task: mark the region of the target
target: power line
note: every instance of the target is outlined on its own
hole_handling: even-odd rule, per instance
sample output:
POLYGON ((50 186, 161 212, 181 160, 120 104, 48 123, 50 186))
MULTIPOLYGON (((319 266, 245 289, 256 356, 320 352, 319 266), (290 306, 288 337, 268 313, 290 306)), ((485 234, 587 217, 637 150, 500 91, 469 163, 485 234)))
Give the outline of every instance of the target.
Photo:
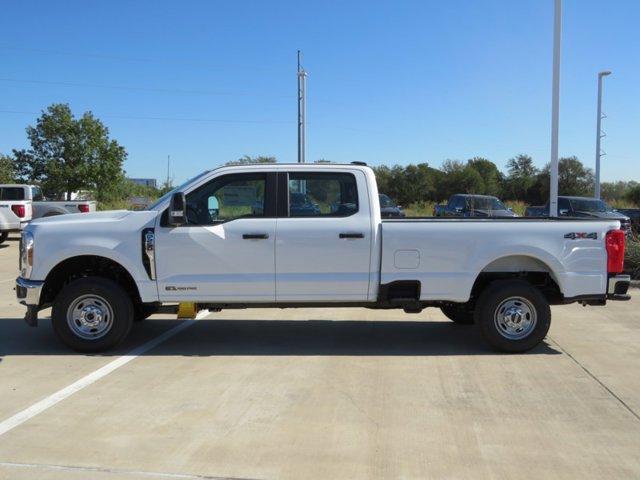
MULTIPOLYGON (((297 124, 297 121, 273 120, 244 120, 222 119, 184 117, 156 116, 119 115, 115 114, 100 114, 99 118, 106 118, 126 120, 138 120, 167 121, 186 122, 203 123, 236 124, 240 125, 245 124, 262 124, 285 125, 297 124)), ((337 125, 330 123, 330 129, 335 130, 341 130, 359 133, 380 135, 383 131, 369 130, 337 125)), ((23 115, 34 115, 39 116, 44 112, 0 109, 0 113, 23 115)), ((307 125, 320 125, 315 123, 308 122, 307 125)))
POLYGON ((0 78, 0 81, 21 84, 54 85, 60 86, 98 88, 129 91, 137 91, 159 93, 173 93, 191 95, 231 96, 260 96, 278 98, 285 98, 290 99, 291 95, 267 95, 245 92, 220 92, 196 90, 191 90, 171 89, 148 87, 100 84, 41 80, 6 78, 0 78))
MULTIPOLYGON (((99 117, 128 120, 145 120, 168 121, 195 122, 210 123, 233 124, 292 124, 296 122, 290 121, 266 120, 241 120, 221 119, 182 117, 150 116, 138 116, 101 114, 99 117)), ((0 110, 0 113, 34 115, 40 115, 43 113, 41 112, 10 110, 0 110)))
POLYGON ((98 53, 74 51, 64 51, 45 49, 18 47, 8 44, 4 44, 0 43, 0 49, 18 52, 29 53, 33 53, 43 55, 49 55, 79 57, 90 58, 98 60, 120 61, 131 63, 152 63, 166 65, 176 65, 200 68, 213 69, 236 69, 240 68, 254 70, 274 70, 274 67, 239 64, 234 65, 212 64, 204 62, 194 62, 177 59, 165 59, 138 57, 131 57, 108 53, 98 53))

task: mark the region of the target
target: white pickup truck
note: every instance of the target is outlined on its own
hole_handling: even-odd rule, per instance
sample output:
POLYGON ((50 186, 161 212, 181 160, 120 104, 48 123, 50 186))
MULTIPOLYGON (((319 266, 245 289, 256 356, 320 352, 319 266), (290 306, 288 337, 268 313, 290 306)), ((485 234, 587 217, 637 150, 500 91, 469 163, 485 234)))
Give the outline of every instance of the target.
POLYGON ((21 231, 32 218, 33 211, 31 200, 26 200, 22 188, 14 188, 14 185, 0 185, 0 244, 6 240, 10 232, 14 232, 21 231))
POLYGON ((605 305, 608 300, 628 300, 629 276, 622 275, 625 239, 618 220, 526 219, 443 219, 427 218, 382 220, 374 172, 362 165, 273 165, 229 166, 205 172, 165 195, 145 211, 114 211, 40 219, 27 226, 22 235, 20 270, 16 288, 18 300, 28 307, 25 321, 36 326, 38 311, 52 305, 53 328, 62 341, 77 351, 103 351, 119 343, 129 333, 133 322, 160 310, 167 311, 180 302, 190 302, 207 309, 263 307, 338 307, 399 308, 414 314, 426 307, 439 307, 454 323, 476 324, 489 344, 502 351, 523 352, 539 344, 550 327, 550 305, 577 302, 590 305, 605 305))
POLYGON ((20 184, 2 184, 0 188, 0 244, 6 239, 9 232, 20 231, 33 219, 61 215, 71 213, 87 213, 96 211, 96 202, 83 200, 65 201, 52 201, 44 199, 40 186, 20 184))

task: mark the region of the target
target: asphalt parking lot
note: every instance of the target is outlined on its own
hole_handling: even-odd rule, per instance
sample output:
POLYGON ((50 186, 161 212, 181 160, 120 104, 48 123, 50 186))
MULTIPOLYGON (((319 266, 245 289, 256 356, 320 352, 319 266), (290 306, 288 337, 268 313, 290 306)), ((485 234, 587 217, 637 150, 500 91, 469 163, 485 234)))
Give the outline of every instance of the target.
POLYGON ((526 355, 503 355, 488 350, 472 327, 455 325, 434 308, 417 315, 359 309, 242 310, 208 314, 176 333, 177 319, 159 315, 137 325, 125 345, 107 355, 78 355, 59 344, 45 318, 35 330, 22 323, 23 308, 16 303, 12 283, 17 273, 17 240, 0 245, 0 478, 77 479, 212 479, 525 478, 640 478, 640 298, 603 307, 556 306, 550 334, 545 343, 526 355), (86 378, 94 379, 77 389, 67 387, 86 378), (166 334, 156 346, 145 344, 166 334))

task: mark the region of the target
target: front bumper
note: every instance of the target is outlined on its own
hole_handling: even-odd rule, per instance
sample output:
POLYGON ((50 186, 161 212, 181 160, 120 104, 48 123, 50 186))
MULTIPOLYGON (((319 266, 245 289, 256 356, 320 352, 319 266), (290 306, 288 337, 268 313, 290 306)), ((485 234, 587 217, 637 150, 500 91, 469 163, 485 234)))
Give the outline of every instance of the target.
POLYGON ((21 277, 16 278, 16 284, 15 289, 18 302, 26 306, 27 306, 27 312, 24 319, 27 324, 31 326, 37 326, 37 315, 40 303, 41 293, 44 283, 44 281, 38 281, 28 280, 21 277))
POLYGON ((631 279, 629 275, 617 275, 609 278, 608 281, 607 298, 611 300, 629 300, 631 296, 627 294, 630 285, 631 279))

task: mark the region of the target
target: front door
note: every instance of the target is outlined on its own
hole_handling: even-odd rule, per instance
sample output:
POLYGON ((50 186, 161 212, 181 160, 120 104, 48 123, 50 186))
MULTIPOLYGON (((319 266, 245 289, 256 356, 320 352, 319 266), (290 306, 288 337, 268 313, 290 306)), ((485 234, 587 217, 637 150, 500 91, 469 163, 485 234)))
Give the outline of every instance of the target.
POLYGON ((167 302, 180 300, 207 302, 225 301, 242 302, 275 302, 275 236, 276 230, 275 207, 275 173, 253 173, 229 174, 216 177, 186 195, 187 225, 176 227, 169 227, 161 221, 156 231, 156 258, 157 282, 160 300, 167 302))
POLYGON ((362 172, 344 172, 333 170, 326 172, 299 172, 280 173, 278 192, 279 197, 276 250, 276 297, 278 302, 341 302, 366 301, 368 297, 372 226, 365 177, 362 172))

